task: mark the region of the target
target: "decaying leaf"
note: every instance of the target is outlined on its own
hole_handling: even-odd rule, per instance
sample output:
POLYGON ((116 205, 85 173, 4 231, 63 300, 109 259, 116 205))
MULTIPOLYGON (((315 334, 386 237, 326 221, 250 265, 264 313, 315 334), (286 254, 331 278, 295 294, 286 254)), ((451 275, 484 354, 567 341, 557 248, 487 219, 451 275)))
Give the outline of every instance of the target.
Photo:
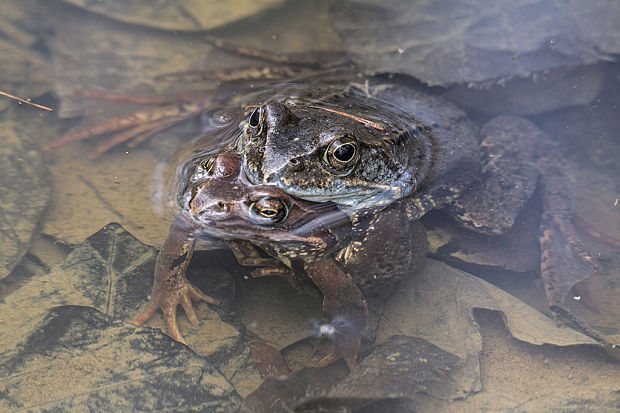
POLYGON ((346 375, 343 365, 334 365, 324 369, 305 368, 290 377, 266 380, 261 387, 245 399, 239 412, 264 412, 283 413, 291 411, 302 412, 335 411, 342 412, 389 411, 407 412, 408 407, 414 405, 416 396, 421 393, 428 394, 436 398, 445 398, 454 393, 454 384, 446 373, 459 367, 458 357, 444 351, 422 339, 402 336, 393 336, 377 347, 365 358, 355 370, 346 375))
POLYGON ((510 113, 522 116, 533 116, 568 107, 588 104, 594 100, 605 84, 605 64, 600 63, 573 67, 562 67, 536 74, 529 78, 515 77, 484 89, 472 88, 470 84, 456 84, 446 92, 446 97, 455 102, 461 107, 477 112, 497 115, 510 113))
POLYGON ((513 226, 507 233, 497 236, 482 235, 459 227, 448 217, 440 213, 431 214, 423 220, 429 240, 429 252, 436 258, 447 261, 504 268, 510 270, 519 272, 538 271, 540 256, 538 241, 540 214, 540 209, 535 207, 536 200, 532 199, 517 217, 513 226))
POLYGON ((549 135, 565 142, 560 148, 573 176, 574 190, 575 217, 591 251, 597 252, 596 256, 601 264, 602 268, 584 281, 586 297, 577 296, 571 302, 571 310, 586 322, 620 338, 620 252, 618 247, 620 238, 620 204, 617 200, 620 196, 620 184, 618 180, 620 169, 617 161, 620 154, 620 148, 617 131, 620 126, 620 119, 617 114, 620 101, 618 93, 620 86, 618 79, 609 78, 606 88, 596 103, 586 108, 572 108, 541 118, 541 125, 549 135), (581 303, 588 298, 596 311, 587 311, 581 303), (600 234, 598 238, 591 235, 600 234))
POLYGON ((270 0, 225 2, 213 0, 116 0, 101 2, 96 2, 85 0, 64 0, 67 2, 90 11, 124 22, 138 24, 165 30, 188 31, 198 31, 212 29, 253 15, 267 10, 281 4, 284 0, 270 0))
POLYGON ((355 370, 325 396, 304 402, 295 411, 322 411, 337 408, 353 412, 367 409, 377 411, 414 411, 413 406, 417 394, 422 393, 431 395, 435 398, 448 399, 455 391, 455 384, 447 374, 458 368, 459 361, 457 357, 419 338, 400 336, 392 336, 380 345, 360 363, 359 367, 355 370))
POLYGON ((8 275, 27 252, 32 235, 39 223, 40 217, 47 205, 50 197, 49 176, 48 170, 39 151, 39 146, 31 129, 22 124, 15 116, 15 112, 10 110, 0 114, 0 175, 0 279, 8 275))
POLYGON ((377 334, 377 340, 380 342, 394 335, 404 335, 423 338, 436 346, 457 356, 462 360, 464 368, 448 373, 458 385, 461 397, 481 390, 479 359, 482 341, 473 313, 476 308, 488 309, 503 312, 509 332, 517 339, 534 344, 552 344, 558 346, 568 346, 582 344, 598 344, 593 339, 568 328, 558 328, 552 319, 546 316, 519 300, 485 281, 436 261, 428 260, 426 265, 417 275, 406 280, 387 304, 377 334))
MULTIPOLYGON (((69 9, 65 24, 58 25, 56 35, 51 42, 53 53, 54 83, 55 91, 61 101, 59 117, 73 117, 85 114, 94 117, 110 117, 119 112, 114 113, 115 105, 104 105, 101 100, 86 106, 91 101, 75 94, 77 89, 134 94, 151 95, 161 93, 173 87, 175 92, 181 92, 179 85, 159 81, 155 79, 159 75, 202 69, 206 65, 209 52, 212 48, 206 41, 203 35, 187 35, 148 30, 144 27, 127 25, 102 18, 96 15, 74 16, 69 9)), ((131 107, 122 106, 116 110, 124 114, 130 113, 131 107)))
MULTIPOLYGON (((51 91, 52 86, 51 77, 51 66, 43 53, 35 48, 40 41, 44 38, 43 31, 45 24, 38 16, 37 1, 33 0, 8 0, 2 2, 2 15, 0 15, 0 68, 0 90, 26 98, 33 98, 51 91)), ((4 109, 11 103, 8 98, 0 97, 0 110, 4 109)))
POLYGON ((122 154, 109 154, 94 160, 85 159, 84 153, 90 150, 81 145, 70 145, 56 153, 56 161, 50 168, 55 187, 47 214, 42 226, 42 232, 66 243, 78 244, 109 222, 119 222, 144 242, 150 245, 160 246, 165 238, 171 218, 168 211, 158 211, 153 197, 154 186, 153 181, 159 159, 150 151, 132 151, 122 154))
POLYGON ((120 411, 168 410, 183 406, 187 410, 222 412, 229 412, 241 401, 234 388, 215 366, 183 345, 175 342, 159 331, 142 328, 137 329, 89 307, 63 306, 46 310, 35 318, 32 326, 19 329, 19 341, 10 343, 3 341, 0 351, 0 408, 5 411, 21 409, 32 411, 120 411))
MULTIPOLYGON (((50 273, 35 278, 6 297, 0 304, 0 311, 3 315, 3 343, 12 346, 24 335, 35 330, 43 314, 55 307, 65 305, 75 305, 93 307, 110 318, 130 321, 146 303, 152 284, 155 261, 157 253, 154 248, 143 244, 117 224, 113 223, 106 226, 71 251, 63 263, 53 268, 50 273)), ((185 317, 179 317, 180 325, 191 348, 218 368, 233 384, 240 394, 247 394, 255 389, 259 383, 258 371, 252 366, 249 345, 239 330, 223 320, 219 314, 205 304, 195 306, 201 322, 198 326, 191 325, 185 317)), ((209 293, 221 298, 223 303, 230 302, 233 286, 229 276, 212 268, 207 268, 208 275, 196 280, 197 286, 216 285, 209 293)), ((163 318, 157 313, 145 326, 165 330, 163 318)))
POLYGON ((346 377, 347 373, 346 368, 341 365, 333 365, 326 368, 304 368, 292 376, 283 380, 271 378, 266 380, 257 390, 246 398, 239 409, 239 413, 250 413, 259 412, 282 413, 291 412, 302 400, 327 394, 330 390, 346 377))
POLYGON ((77 305, 94 307, 108 316, 128 320, 136 313, 144 303, 152 282, 152 276, 156 255, 156 250, 139 242, 117 224, 110 224, 73 249, 62 264, 52 269, 50 273, 33 279, 19 289, 7 296, 1 304, 6 331, 3 335, 7 342, 16 341, 12 335, 15 331, 54 307, 62 305, 77 305))
POLYGON ((458 0, 448 2, 395 0, 391 1, 359 0, 333 3, 334 25, 352 59, 366 72, 393 72, 409 74, 430 85, 443 85, 458 83, 495 81, 516 76, 524 77, 553 68, 591 63, 606 58, 605 54, 618 53, 618 25, 614 24, 620 15, 620 8, 617 3, 603 1, 592 4, 569 2, 558 0, 487 1, 475 2, 458 0))
MULTIPOLYGON (((80 13, 76 9, 68 8, 60 18, 60 22, 55 29, 56 36, 51 40, 55 79, 55 90, 61 101, 60 117, 89 116, 88 122, 121 114, 131 113, 137 107, 124 105, 104 105, 101 101, 83 98, 75 93, 77 89, 90 90, 147 96, 215 88, 220 84, 209 80, 192 84, 172 83, 167 75, 201 71, 208 73, 231 70, 265 64, 254 59, 244 58, 234 53, 214 48, 204 33, 185 33, 150 30, 141 26, 123 24, 91 14, 80 13)), ((306 2, 297 4, 293 3, 277 9, 277 13, 262 14, 211 35, 216 38, 228 40, 245 47, 271 50, 276 53, 289 52, 302 52, 306 50, 340 50, 337 38, 333 31, 325 29, 328 16, 326 2, 306 2)), ((184 2, 163 1, 173 8, 184 8, 184 2)), ((116 2, 118 7, 133 7, 126 2, 116 2)), ((89 5, 108 7, 110 2, 94 4, 90 1, 89 5)), ((235 3, 234 7, 243 10, 243 6, 235 3)), ((195 2, 202 7, 208 2, 195 2)), ((252 10, 259 2, 243 11, 252 10)), ((145 2, 153 11, 152 2, 145 2)))

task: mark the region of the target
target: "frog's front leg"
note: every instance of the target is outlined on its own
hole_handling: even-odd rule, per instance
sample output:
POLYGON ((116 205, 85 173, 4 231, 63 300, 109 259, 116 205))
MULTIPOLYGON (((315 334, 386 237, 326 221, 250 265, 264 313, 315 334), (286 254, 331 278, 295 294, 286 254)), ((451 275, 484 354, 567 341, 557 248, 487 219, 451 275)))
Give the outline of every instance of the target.
POLYGON ((177 341, 185 344, 185 340, 179 330, 176 319, 176 310, 178 305, 182 306, 190 322, 194 324, 198 324, 198 319, 192 305, 192 300, 201 300, 211 304, 218 305, 218 300, 206 295, 188 281, 185 274, 194 251, 196 241, 193 232, 193 227, 189 226, 184 218, 180 215, 174 219, 168 236, 157 257, 155 268, 155 278, 150 300, 146 307, 131 323, 138 326, 147 321, 158 309, 162 310, 170 336, 177 341))
POLYGON ((280 259, 264 257, 259 254, 256 248, 251 242, 242 240, 228 241, 228 245, 239 264, 244 266, 261 267, 256 269, 251 272, 252 277, 256 278, 268 276, 285 276, 293 274, 295 272, 289 268, 285 267, 280 259))
POLYGON ((360 345, 361 337, 367 326, 368 314, 367 304, 362 294, 349 274, 345 273, 332 258, 323 258, 318 260, 305 263, 304 268, 307 274, 323 294, 323 308, 332 320, 341 320, 333 339, 332 352, 320 362, 318 366, 325 366, 343 358, 350 369, 354 369, 356 365, 356 360, 360 345))

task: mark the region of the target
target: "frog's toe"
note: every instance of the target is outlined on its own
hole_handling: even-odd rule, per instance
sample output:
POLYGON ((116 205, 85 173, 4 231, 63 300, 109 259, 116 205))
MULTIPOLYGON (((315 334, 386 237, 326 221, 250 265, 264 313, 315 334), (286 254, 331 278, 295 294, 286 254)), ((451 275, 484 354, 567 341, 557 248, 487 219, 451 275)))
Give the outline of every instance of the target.
POLYGON ((322 359, 317 365, 317 367, 325 367, 335 362, 340 360, 342 357, 351 371, 357 367, 357 354, 348 354, 344 355, 340 354, 331 353, 322 359))
POLYGON ((321 359, 317 365, 317 367, 321 367, 319 368, 325 367, 337 361, 342 357, 332 352, 328 355, 321 359))
POLYGON ((146 307, 138 316, 133 319, 130 323, 136 326, 140 326, 146 322, 157 310, 159 307, 159 303, 155 302, 156 301, 151 300, 146 307))
POLYGON ((218 305, 219 301, 201 292, 199 289, 188 282, 184 282, 179 288, 169 290, 156 287, 149 302, 146 307, 131 323, 137 326, 139 326, 146 322, 159 308, 162 311, 169 335, 176 341, 186 344, 184 338, 179 329, 176 318, 177 314, 177 308, 180 304, 183 308, 189 321, 193 324, 198 324, 199 320, 192 304, 192 300, 199 300, 204 301, 210 304, 218 305))
POLYGON ((176 305, 173 307, 162 307, 162 311, 164 316, 164 318, 168 331, 169 336, 174 339, 174 340, 183 344, 187 344, 178 327, 176 319, 176 305))
POLYGON ((191 299, 196 300, 201 300, 213 305, 218 305, 220 304, 219 300, 216 299, 205 294, 192 284, 189 284, 189 295, 191 299))
POLYGON ((189 302, 189 313, 183 298, 179 297, 176 299, 170 299, 170 295, 164 296, 160 294, 155 294, 141 313, 130 322, 136 326, 140 326, 146 322, 159 309, 161 309, 163 314, 165 323, 167 327, 169 335, 175 340, 184 344, 186 343, 178 327, 176 319, 176 307, 180 304, 183 306, 191 321, 193 322, 190 313, 195 317, 195 321, 198 322, 196 315, 191 306, 191 302, 189 302))
POLYGON ((357 367, 357 355, 359 351, 360 344, 358 339, 357 341, 348 343, 342 343, 334 342, 331 353, 325 357, 318 363, 317 367, 325 367, 341 359, 342 357, 351 371, 357 367))
POLYGON ((199 323, 199 321, 190 299, 189 297, 185 296, 181 296, 179 299, 180 303, 184 310, 187 317, 190 322, 190 323, 195 325, 199 323))

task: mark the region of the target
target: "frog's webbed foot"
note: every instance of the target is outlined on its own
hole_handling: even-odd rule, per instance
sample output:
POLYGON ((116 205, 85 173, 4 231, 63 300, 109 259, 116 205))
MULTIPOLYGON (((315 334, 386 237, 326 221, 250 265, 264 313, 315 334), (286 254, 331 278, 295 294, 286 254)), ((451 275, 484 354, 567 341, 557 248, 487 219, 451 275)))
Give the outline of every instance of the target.
POLYGON ((158 309, 162 310, 165 322, 170 336, 175 340, 185 344, 186 343, 178 327, 176 319, 176 313, 178 305, 182 306, 189 320, 193 324, 198 324, 198 318, 193 308, 192 300, 197 300, 204 301, 210 304, 219 305, 219 301, 203 293, 196 287, 190 283, 187 279, 183 278, 180 282, 171 289, 162 287, 157 285, 154 286, 151 299, 144 310, 131 322, 138 327, 148 320, 158 309))
POLYGON ((323 294, 323 309, 331 317, 334 333, 330 336, 333 341, 331 353, 320 362, 318 366, 325 366, 343 358, 351 370, 356 367, 356 360, 362 336, 367 327, 368 319, 368 311, 367 304, 360 291, 353 281, 350 275, 344 272, 332 258, 326 258, 304 264, 304 270, 323 294))
POLYGON ((550 307, 562 307, 565 298, 574 285, 588 277, 591 273, 599 268, 599 264, 583 244, 572 223, 572 208, 570 196, 571 183, 561 163, 551 156, 538 159, 540 163, 546 166, 541 171, 540 183, 542 187, 543 213, 540 225, 541 266, 541 276, 544 282, 546 293, 550 307))
POLYGON ((590 253, 586 250, 567 217, 555 216, 544 212, 540 227, 541 265, 541 276, 543 280, 548 301, 551 308, 563 306, 564 300, 574 285, 588 277, 594 271, 598 269, 599 265, 590 253))

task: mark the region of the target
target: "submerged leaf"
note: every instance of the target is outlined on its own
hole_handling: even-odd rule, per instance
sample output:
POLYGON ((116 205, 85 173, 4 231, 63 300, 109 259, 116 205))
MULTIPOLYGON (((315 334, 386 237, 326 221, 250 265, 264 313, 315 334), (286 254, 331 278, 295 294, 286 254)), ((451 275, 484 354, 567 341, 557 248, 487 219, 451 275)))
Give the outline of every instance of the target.
POLYGON ((282 379, 269 378, 253 393, 246 398, 240 408, 239 413, 268 412, 273 413, 290 413, 301 400, 326 394, 339 382, 347 376, 346 368, 341 365, 333 365, 326 368, 305 368, 288 378, 282 379))
POLYGON ((96 2, 85 0, 64 0, 67 2, 90 11, 124 22, 138 24, 166 30, 195 31, 212 29, 253 15, 267 10, 281 4, 284 0, 271 0, 224 2, 215 0, 114 0, 102 2, 96 2))
POLYGON ((55 187, 52 196, 52 201, 42 225, 42 232, 68 244, 78 244, 109 222, 118 222, 143 242, 147 244, 157 246, 162 245, 168 230, 170 218, 165 211, 156 211, 153 199, 153 176, 158 164, 159 160, 151 151, 131 151, 123 155, 109 154, 94 160, 87 159, 83 154, 89 150, 82 145, 70 145, 57 152, 57 160, 50 168, 55 187))
POLYGON ((363 71, 374 73, 396 72, 409 74, 430 85, 444 85, 456 83, 497 81, 515 76, 525 77, 534 73, 564 66, 574 66, 607 58, 605 54, 618 53, 618 21, 620 8, 617 2, 602 1, 590 4, 560 0, 481 1, 457 0, 447 2, 394 0, 390 1, 358 0, 333 3, 334 25, 351 57, 363 71))
MULTIPOLYGON (((2 343, 12 347, 23 336, 35 330, 43 314, 54 307, 64 305, 75 305, 93 307, 111 319, 119 319, 129 322, 146 303, 153 281, 153 274, 157 252, 154 248, 143 244, 117 224, 112 222, 72 250, 63 263, 55 267, 47 274, 34 278, 17 290, 6 296, 0 304, 0 311, 3 316, 2 343)), ((180 325, 190 346, 195 352, 204 356, 218 368, 233 384, 239 393, 247 394, 257 388, 259 378, 258 371, 251 364, 250 347, 239 329, 223 320, 219 314, 206 305, 195 305, 201 324, 191 326, 185 317, 179 317, 180 325)), ((227 273, 218 272, 210 267, 202 282, 194 281, 200 289, 206 284, 216 286, 208 292, 217 296, 223 302, 230 302, 233 286, 227 273)), ((158 313, 145 325, 165 330, 162 318, 158 313)))
POLYGON ((361 412, 382 410, 404 412, 415 400, 417 394, 422 393, 438 398, 445 398, 454 393, 454 384, 446 373, 458 368, 459 358, 444 351, 422 339, 402 336, 393 336, 378 346, 345 378, 344 365, 335 365, 322 369, 306 368, 287 378, 273 379, 266 380, 264 384, 244 401, 239 412, 287 412, 292 411, 305 412, 332 411, 361 412))
POLYGON ((437 398, 446 399, 455 392, 455 386, 448 373, 458 368, 459 358, 419 338, 400 336, 392 336, 377 347, 369 356, 365 358, 355 370, 325 396, 310 400, 297 407, 295 411, 324 411, 330 409, 346 409, 352 412, 361 411, 410 411, 418 393, 425 393, 437 398))
POLYGON ((36 409, 65 411, 136 411, 172 409, 182 405, 189 410, 221 412, 229 412, 240 400, 233 387, 216 367, 189 349, 155 330, 133 327, 111 318, 92 308, 75 306, 64 306, 51 309, 37 316, 32 329, 20 329, 20 340, 0 349, 0 391, 4 395, 0 400, 0 409, 6 411, 18 409, 36 409))
POLYGON ((66 20, 56 28, 56 34, 52 41, 55 92, 60 98, 61 105, 59 115, 64 118, 85 115, 104 117, 108 118, 118 114, 131 113, 132 106, 105 105, 101 100, 90 100, 76 94, 76 90, 100 91, 142 95, 157 95, 174 87, 174 92, 179 92, 183 89, 177 84, 155 80, 159 75, 203 69, 211 48, 203 35, 176 34, 168 32, 152 31, 140 26, 129 26, 94 15, 82 15, 68 9, 66 20))
MULTIPOLYGON (((0 68, 0 90, 25 98, 31 98, 40 96, 51 91, 52 87, 51 74, 51 65, 46 61, 46 57, 37 46, 44 38, 44 27, 47 23, 40 18, 37 1, 31 0, 7 0, 2 2, 2 13, 0 17, 0 68)), ((4 109, 11 103, 8 98, 0 97, 0 110, 4 109)))
POLYGON ((40 217, 48 203, 50 194, 49 179, 49 173, 41 155, 37 144, 29 128, 22 124, 15 118, 13 110, 0 114, 0 142, 0 207, 0 279, 6 277, 13 269, 27 252, 33 233, 38 225, 40 217))
POLYGON ((558 346, 568 346, 582 344, 598 344, 593 339, 568 328, 558 328, 552 319, 544 315, 523 302, 485 281, 436 261, 428 260, 427 264, 417 275, 406 280, 387 304, 377 334, 377 340, 382 341, 393 335, 405 335, 423 338, 462 359, 463 365, 461 369, 448 373, 459 387, 459 392, 462 396, 481 390, 479 359, 482 341, 478 327, 473 315, 474 308, 487 309, 503 312, 509 332, 517 339, 534 344, 552 344, 558 346))

